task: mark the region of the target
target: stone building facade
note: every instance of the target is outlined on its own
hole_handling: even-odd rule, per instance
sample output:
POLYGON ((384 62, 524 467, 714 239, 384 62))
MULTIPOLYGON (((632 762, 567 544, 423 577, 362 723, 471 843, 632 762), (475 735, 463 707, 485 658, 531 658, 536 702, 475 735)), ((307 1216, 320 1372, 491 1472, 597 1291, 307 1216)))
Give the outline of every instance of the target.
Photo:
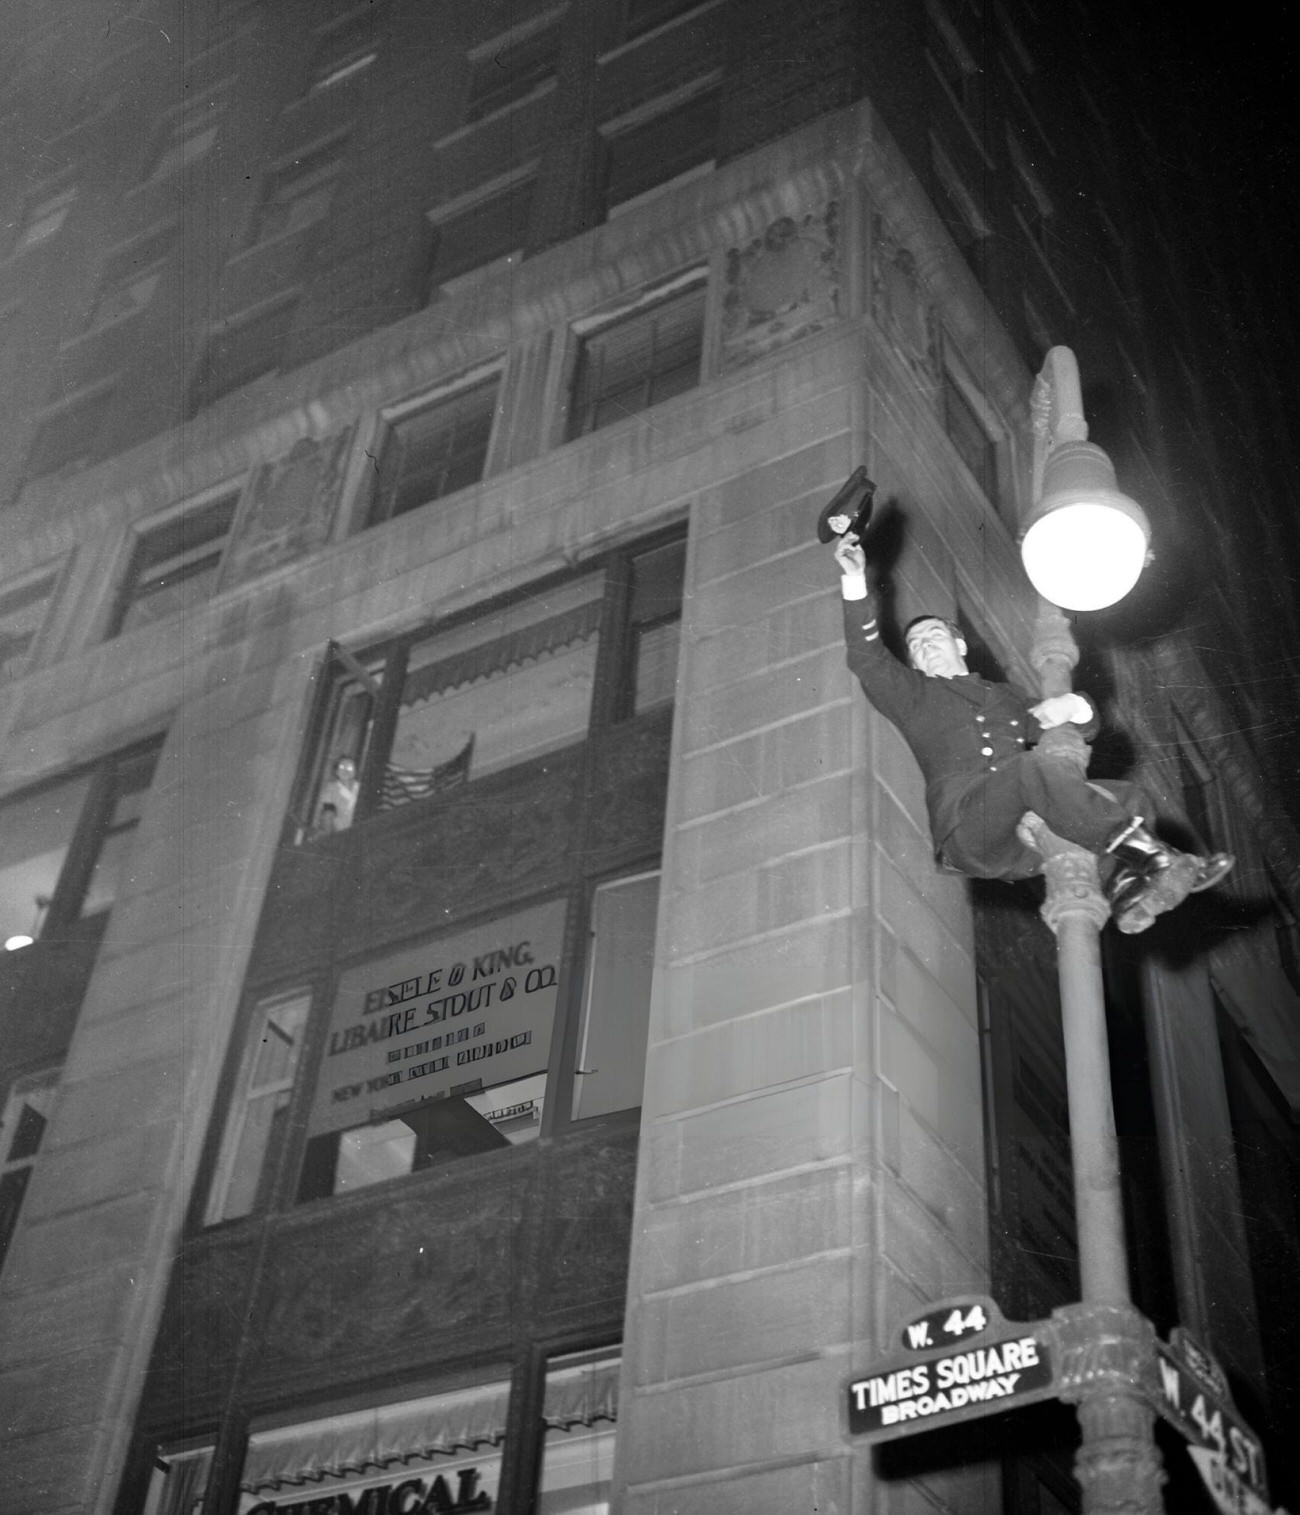
MULTIPOLYGON (((1073 1297, 1073 1243, 1052 946, 1030 890, 983 890, 935 869, 917 770, 896 732, 868 709, 845 671, 834 566, 813 536, 819 506, 859 462, 877 483, 891 627, 925 607, 958 618, 981 657, 1029 685, 1036 609, 1014 542, 1028 499, 1030 381, 1045 341, 1069 341, 1105 391, 1097 430, 1166 539, 1206 528, 1200 504, 1171 488, 1155 378, 1131 360, 1162 342, 1138 285, 1139 219, 1107 195, 1106 165, 1053 167, 1054 131, 1088 95, 1028 6, 810 4, 662 0, 214 4, 105 4, 106 45, 57 11, 29 16, 5 90, 25 121, 0 282, 6 514, 0 883, 13 947, 2 961, 3 1257, 0 1285, 1 1512, 406 1511, 1054 1510, 1071 1507, 1068 1415, 877 1453, 847 1434, 843 1386, 928 1301, 974 1293, 1027 1320, 1073 1297), (1094 194, 1080 207, 1067 184, 1087 167, 1094 194)), ((1246 621, 1209 597, 1170 620, 1160 572, 1119 615, 1077 628, 1112 731, 1093 767, 1139 772, 1163 797, 1162 821, 1239 853, 1234 889, 1106 958, 1138 1300, 1163 1332, 1180 1323, 1213 1351, 1266 1439, 1298 1404, 1284 1282, 1300 1251, 1294 1203, 1300 835, 1252 732, 1246 621), (1191 629, 1213 614, 1219 652, 1203 658, 1191 629)), ((1172 1489, 1198 1496, 1168 1444, 1172 1489)))

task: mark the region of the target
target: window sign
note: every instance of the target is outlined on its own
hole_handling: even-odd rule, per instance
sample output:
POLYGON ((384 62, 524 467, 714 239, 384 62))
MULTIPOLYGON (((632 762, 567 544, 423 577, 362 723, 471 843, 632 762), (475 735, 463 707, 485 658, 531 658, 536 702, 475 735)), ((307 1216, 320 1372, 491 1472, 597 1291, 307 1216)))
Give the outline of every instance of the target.
MULTIPOLYGON (((503 1104, 483 1098, 486 1090, 543 1075, 548 1062, 565 918, 565 901, 555 900, 349 969, 341 979, 328 1030, 322 1067, 308 1122, 311 1138, 381 1119, 413 1105, 448 1099, 465 1106, 447 1119, 472 1125, 500 1126, 540 1108, 540 1088, 523 1099, 503 1104)), ((408 1140, 402 1132, 383 1139, 408 1140)))

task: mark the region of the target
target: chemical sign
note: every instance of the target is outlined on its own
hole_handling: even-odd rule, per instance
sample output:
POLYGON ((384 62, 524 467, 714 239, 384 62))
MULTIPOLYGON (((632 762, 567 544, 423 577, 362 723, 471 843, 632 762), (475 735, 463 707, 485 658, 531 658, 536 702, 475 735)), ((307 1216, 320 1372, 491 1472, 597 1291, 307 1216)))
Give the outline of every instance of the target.
POLYGON ((1057 1391, 1049 1323, 1008 1324, 991 1300, 966 1295, 934 1307, 902 1328, 902 1341, 906 1354, 882 1362, 847 1385, 849 1432, 875 1442, 970 1419, 1051 1396, 1057 1391))
POLYGON ((1266 1502, 1268 1494, 1263 1452, 1258 1438, 1250 1431, 1232 1404, 1224 1375, 1212 1357, 1182 1330, 1173 1331, 1169 1344, 1157 1342, 1158 1391, 1155 1408, 1190 1442, 1192 1449, 1202 1448, 1215 1455, 1228 1472, 1266 1502))

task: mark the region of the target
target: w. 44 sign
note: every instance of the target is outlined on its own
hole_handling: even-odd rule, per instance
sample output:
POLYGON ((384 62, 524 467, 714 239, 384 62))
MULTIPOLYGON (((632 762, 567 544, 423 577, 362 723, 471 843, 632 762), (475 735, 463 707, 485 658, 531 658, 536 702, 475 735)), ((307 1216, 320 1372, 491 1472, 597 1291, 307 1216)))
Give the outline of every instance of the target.
POLYGON ((1192 1444, 1216 1453, 1225 1466, 1265 1501, 1268 1497, 1263 1451, 1259 1441, 1241 1419, 1231 1401, 1226 1380, 1214 1359, 1181 1330, 1173 1331, 1170 1343, 1157 1342, 1158 1395, 1155 1408, 1192 1444))

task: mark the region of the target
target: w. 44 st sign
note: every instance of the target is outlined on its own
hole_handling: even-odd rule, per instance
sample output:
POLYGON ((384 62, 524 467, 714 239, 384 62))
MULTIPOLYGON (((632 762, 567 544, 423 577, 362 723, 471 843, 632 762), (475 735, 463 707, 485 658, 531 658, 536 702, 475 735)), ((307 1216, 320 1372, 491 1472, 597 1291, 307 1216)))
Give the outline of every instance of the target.
MULTIPOLYGON (((1223 1468, 1261 1501, 1267 1502, 1268 1494, 1263 1452, 1260 1442, 1239 1415, 1232 1402, 1226 1378, 1215 1359, 1181 1328, 1172 1330, 1169 1343, 1156 1342, 1158 1383, 1154 1406, 1191 1444, 1214 1455, 1214 1466, 1223 1468)), ((1193 1459, 1204 1474, 1205 1459, 1193 1459)))

